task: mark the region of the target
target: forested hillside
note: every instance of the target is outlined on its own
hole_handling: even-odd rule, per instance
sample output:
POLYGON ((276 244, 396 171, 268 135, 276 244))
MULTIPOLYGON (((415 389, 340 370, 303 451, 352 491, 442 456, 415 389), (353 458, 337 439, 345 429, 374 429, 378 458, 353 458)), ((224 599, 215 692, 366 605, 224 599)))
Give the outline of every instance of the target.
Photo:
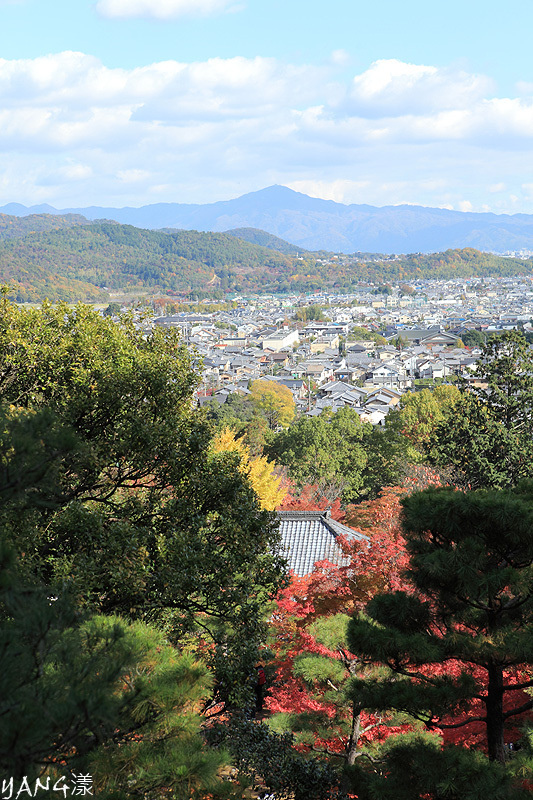
MULTIPOLYGON (((302 249, 274 235, 262 230, 255 228, 245 227, 247 228, 238 228, 226 231, 227 234, 249 242, 255 244, 289 255, 297 255, 302 253, 302 249)), ((303 252, 309 252, 304 250, 303 252)))
POLYGON ((224 234, 205 234, 192 231, 179 231, 172 233, 149 231, 109 222, 103 222, 32 233, 22 238, 9 238, 0 243, 0 280, 12 288, 17 301, 36 301, 44 298, 72 300, 79 299, 95 300, 107 296, 104 287, 114 290, 146 290, 181 293, 219 288, 230 288, 229 274, 258 273, 258 286, 265 274, 287 271, 292 262, 281 254, 256 246, 224 234))
POLYGON ((49 214, 35 214, 24 217, 17 217, 5 214, 0 214, 0 240, 17 238, 18 239, 23 238, 28 235, 44 231, 53 230, 58 230, 80 225, 91 225, 90 221, 78 214, 53 215, 49 214))
POLYGON ((150 231, 108 221, 90 222, 73 214, 61 217, 44 214, 20 218, 0 215, 0 282, 10 287, 10 297, 20 302, 39 302, 45 299, 72 301, 107 301, 110 291, 150 294, 221 296, 226 292, 262 293, 269 292, 351 291, 360 283, 379 283, 421 279, 528 274, 533 271, 533 261, 501 257, 468 248, 429 255, 417 254, 395 257, 362 253, 337 257, 331 253, 290 253, 290 244, 255 229, 226 233, 204 233, 196 231, 150 231))

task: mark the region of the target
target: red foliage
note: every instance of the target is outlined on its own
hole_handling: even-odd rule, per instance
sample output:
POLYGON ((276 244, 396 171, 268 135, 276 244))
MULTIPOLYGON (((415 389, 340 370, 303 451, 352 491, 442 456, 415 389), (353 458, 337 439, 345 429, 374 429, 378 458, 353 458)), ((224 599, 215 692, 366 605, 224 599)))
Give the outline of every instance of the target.
MULTIPOLYGON (((385 489, 379 498, 342 511, 339 501, 333 504, 319 494, 315 486, 307 486, 299 496, 286 498, 283 509, 323 511, 330 507, 333 518, 357 528, 368 536, 370 541, 339 541, 347 557, 346 566, 336 566, 326 561, 316 563, 313 573, 304 577, 293 576, 292 583, 279 594, 272 620, 274 640, 271 646, 275 652, 276 684, 266 704, 269 711, 319 716, 330 732, 327 738, 316 735, 312 748, 339 754, 346 753, 349 738, 346 731, 351 728, 353 708, 340 687, 335 701, 335 685, 321 686, 319 681, 307 682, 294 672, 295 659, 303 655, 319 655, 341 662, 345 670, 345 682, 361 670, 354 655, 341 647, 331 651, 312 636, 308 627, 316 620, 339 613, 350 615, 361 609, 376 592, 408 588, 401 574, 408 563, 399 522, 400 500, 407 490, 394 487, 385 489)), ((382 740, 393 734, 408 730, 408 725, 394 725, 391 719, 363 712, 360 718, 359 748, 372 741, 382 740)))
POLYGON ((322 513, 328 509, 334 519, 339 520, 343 517, 344 513, 341 508, 340 498, 336 498, 332 503, 326 496, 322 494, 319 488, 316 484, 310 485, 306 485, 297 493, 293 493, 295 488, 293 482, 288 480, 289 488, 287 493, 279 510, 289 511, 312 511, 322 513))
MULTIPOLYGON (((345 732, 351 711, 339 692, 339 703, 331 702, 331 691, 321 693, 319 685, 310 685, 294 674, 295 659, 304 654, 317 654, 344 662, 348 675, 360 671, 354 654, 340 650, 330 651, 314 639, 308 629, 315 620, 341 612, 350 615, 362 609, 375 594, 401 590, 409 592, 414 590, 404 576, 409 562, 400 523, 401 498, 407 494, 439 483, 437 475, 425 469, 413 475, 408 487, 386 487, 379 498, 342 510, 338 501, 332 505, 328 499, 320 496, 316 486, 305 487, 299 497, 287 496, 283 509, 323 511, 330 507, 334 518, 364 533, 368 538, 368 542, 341 541, 342 546, 348 558, 348 564, 339 567, 326 562, 316 564, 313 573, 303 578, 293 577, 292 584, 278 595, 273 619, 276 683, 272 696, 266 701, 270 712, 309 713, 321 716, 328 724, 331 734, 327 739, 316 738, 312 747, 334 753, 343 753, 347 743, 345 732)), ((477 717, 483 717, 485 712, 482 700, 474 700, 462 711, 441 720, 443 742, 486 750, 486 725, 477 717)), ((362 713, 359 746, 408 730, 408 726, 394 726, 391 719, 377 719, 374 715, 362 713)), ((483 685, 486 680, 485 672, 455 660, 443 664, 427 665, 428 674, 458 675, 464 668, 472 670, 483 685)), ((531 720, 533 715, 530 711, 510 718, 506 731, 506 743, 520 739, 520 727, 525 719, 531 720)), ((505 693, 504 713, 530 699, 521 689, 505 693)), ((517 671, 506 675, 506 685, 519 683, 525 678, 517 671)))

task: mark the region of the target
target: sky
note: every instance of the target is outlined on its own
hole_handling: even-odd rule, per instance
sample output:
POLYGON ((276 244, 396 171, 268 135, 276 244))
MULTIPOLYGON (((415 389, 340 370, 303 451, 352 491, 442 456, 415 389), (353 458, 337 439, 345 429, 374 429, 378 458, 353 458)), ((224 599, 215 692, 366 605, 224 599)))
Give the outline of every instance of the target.
POLYGON ((531 56, 533 5, 529 0, 449 0, 433 4, 425 0, 189 0, 0 0, 0 203, 50 204, 58 208, 90 206, 139 206, 158 202, 207 203, 231 198, 275 184, 337 202, 383 205, 410 204, 499 213, 533 213, 533 60, 531 56))

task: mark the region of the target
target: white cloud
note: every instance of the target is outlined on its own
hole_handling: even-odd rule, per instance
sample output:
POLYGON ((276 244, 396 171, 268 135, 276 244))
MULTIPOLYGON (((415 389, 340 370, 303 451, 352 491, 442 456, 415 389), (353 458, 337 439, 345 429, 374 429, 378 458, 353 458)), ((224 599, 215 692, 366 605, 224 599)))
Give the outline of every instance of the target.
POLYGON ((341 66, 345 66, 351 63, 352 59, 351 55, 347 51, 343 49, 337 49, 331 53, 331 60, 332 64, 341 66))
POLYGON ((288 187, 294 190, 308 195, 312 197, 320 198, 328 200, 332 200, 339 203, 347 203, 358 202, 352 198, 364 196, 364 193, 370 189, 371 185, 371 181, 357 181, 342 179, 332 181, 297 180, 287 183, 288 187))
POLYGON ((167 20, 190 16, 207 16, 237 9, 234 0, 98 0, 96 7, 97 12, 107 18, 131 18, 135 17, 150 18, 161 20, 167 20))
POLYGON ((309 194, 339 201, 384 205, 404 202, 458 208, 467 196, 474 210, 489 202, 496 211, 515 207, 513 197, 530 198, 524 191, 524 154, 533 149, 533 100, 528 96, 514 98, 494 97, 490 79, 455 70, 391 61, 377 62, 351 80, 335 78, 335 70, 346 73, 342 57, 337 66, 291 65, 272 58, 215 58, 193 64, 169 60, 130 69, 110 69, 93 56, 77 52, 63 52, 34 59, 0 60, 0 201, 38 202, 44 198, 57 205, 144 204, 150 197, 204 203, 279 182, 309 194))
POLYGON ((492 88, 492 82, 484 76, 472 75, 460 70, 442 69, 432 66, 405 63, 395 59, 375 61, 365 72, 354 77, 348 97, 348 106, 353 112, 371 116, 387 115, 391 116, 435 110, 466 108, 486 95, 492 88))
POLYGON ((118 170, 117 176, 119 180, 125 183, 134 183, 146 181, 150 178, 151 173, 147 170, 139 169, 127 169, 125 170, 118 170))
POLYGON ((94 174, 93 170, 89 165, 78 163, 72 163, 66 165, 61 171, 65 178, 69 180, 85 180, 92 177, 94 174))

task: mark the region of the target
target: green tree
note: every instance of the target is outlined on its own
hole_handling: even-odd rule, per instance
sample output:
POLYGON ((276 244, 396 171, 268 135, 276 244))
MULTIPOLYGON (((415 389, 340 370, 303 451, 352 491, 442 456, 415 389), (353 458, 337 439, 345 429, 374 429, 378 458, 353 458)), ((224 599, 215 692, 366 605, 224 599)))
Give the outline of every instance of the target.
POLYGON ((481 752, 455 747, 443 747, 437 736, 414 734, 388 738, 381 749, 381 754, 373 770, 358 762, 352 769, 352 784, 356 788, 358 800, 411 800, 422 797, 428 800, 484 800, 489 797, 493 800, 527 800, 530 796, 529 789, 521 787, 507 768, 497 762, 489 762, 481 752))
POLYGON ((120 313, 121 307, 119 303, 115 302, 110 302, 103 312, 104 316, 116 316, 120 313))
POLYGON ((62 597, 51 603, 45 588, 24 584, 17 576, 13 555, 4 548, 0 558, 2 616, 0 620, 0 676, 2 725, 0 729, 0 763, 4 775, 52 783, 73 774, 90 774, 99 797, 128 798, 133 797, 204 797, 222 787, 217 774, 225 756, 206 747, 200 735, 202 721, 199 712, 212 687, 206 668, 168 645, 161 632, 141 622, 127 623, 116 617, 83 617, 62 597))
POLYGON ((395 346, 397 350, 401 351, 405 349, 405 348, 409 343, 407 337, 403 336, 400 334, 393 339, 391 343, 395 346))
MULTIPOLYGON (((192 409, 191 394, 196 378, 188 355, 175 332, 155 330, 148 337, 126 318, 118 324, 81 305, 73 309, 63 306, 21 310, 4 299, 0 319, 0 389, 5 403, 1 455, 7 479, 24 460, 31 425, 60 429, 69 442, 45 487, 24 489, 23 478, 19 499, 0 508, 0 523, 20 558, 20 568, 28 582, 47 586, 51 595, 60 596, 67 588, 79 607, 95 613, 120 614, 159 622, 175 643, 201 626, 238 671, 231 687, 238 690, 255 657, 254 648, 261 635, 265 601, 283 581, 283 561, 275 555, 277 536, 275 516, 261 509, 252 487, 231 456, 210 450, 211 430, 192 409), (15 428, 19 431, 17 447, 12 446, 15 428)), ((45 438, 42 456, 52 458, 53 435, 47 447, 45 438)))
POLYGON ((481 347, 485 344, 486 340, 486 336, 480 331, 476 329, 470 329, 461 334, 461 338, 465 346, 470 348, 477 347, 481 347))
POLYGON ((288 467, 289 475, 300 488, 306 485, 317 485, 322 494, 342 498, 344 502, 350 502, 367 495, 376 496, 382 486, 395 484, 404 473, 406 460, 409 454, 408 442, 402 434, 394 414, 384 429, 361 421, 356 411, 347 406, 334 413, 327 408, 317 417, 301 417, 286 430, 279 432, 266 447, 266 452, 280 464, 288 467))
POLYGON ((366 456, 366 464, 363 471, 363 493, 366 497, 374 498, 379 495, 383 487, 401 485, 412 466, 417 460, 417 454, 405 434, 399 414, 397 410, 391 410, 387 416, 385 427, 377 425, 363 424, 363 445, 366 456))
POLYGON ((400 421, 404 434, 420 454, 427 456, 437 427, 446 420, 455 415, 454 406, 461 396, 459 390, 456 386, 442 384, 431 390, 426 388, 416 392, 407 392, 402 397, 399 415, 400 421))
POLYGON ((306 322, 307 321, 322 321, 325 319, 323 314, 323 310, 321 306, 317 304, 313 304, 311 305, 296 309, 295 315, 295 319, 306 322))
POLYGON ((461 396, 453 410, 434 430, 429 443, 433 461, 439 466, 452 467, 457 481, 474 488, 488 487, 499 488, 515 485, 522 478, 528 477, 533 456, 533 350, 519 331, 510 331, 489 340, 485 345, 475 373, 476 383, 465 382, 461 387, 461 396))
POLYGON ((205 667, 167 644, 161 632, 142 622, 130 623, 117 617, 96 616, 81 610, 75 592, 66 580, 60 587, 43 584, 27 566, 24 552, 17 553, 12 543, 21 544, 12 534, 18 524, 28 536, 44 509, 49 512, 56 507, 56 483, 61 475, 64 460, 81 445, 77 436, 56 421, 51 412, 9 409, 0 416, 0 495, 2 510, 0 525, 0 697, 0 766, 4 774, 42 786, 67 785, 70 774, 91 775, 97 795, 110 798, 149 797, 201 798, 224 789, 217 775, 225 755, 206 749, 200 734, 200 707, 211 692, 211 679, 205 667))
MULTIPOLYGON (((533 619, 533 543, 530 533, 533 522, 533 487, 525 484, 520 490, 463 492, 432 488, 404 499, 404 528, 410 565, 406 573, 413 590, 378 595, 367 605, 366 612, 350 621, 348 635, 351 650, 364 662, 383 665, 383 674, 371 680, 353 680, 352 697, 361 707, 377 711, 388 709, 402 710, 425 723, 426 727, 455 731, 456 741, 466 740, 477 723, 484 730, 483 740, 490 760, 506 764, 504 733, 507 726, 533 707, 533 700, 523 693, 532 686, 533 638, 531 634, 533 619)), ((436 779, 445 780, 446 757, 434 755, 433 789, 436 779)), ((531 761, 513 761, 510 770, 531 777, 531 761)), ((517 793, 501 796, 522 797, 518 788, 517 793)), ((450 797, 463 796, 451 791, 450 797)), ((444 797, 444 793, 429 796, 444 797)))
POLYGON ((204 407, 208 420, 213 423, 218 431, 229 428, 235 431, 244 441, 253 456, 260 456, 266 440, 270 432, 269 424, 266 415, 254 404, 246 397, 241 396, 237 393, 231 393, 223 404, 211 399, 204 407))
POLYGON ((308 484, 318 484, 322 491, 334 487, 335 496, 341 495, 347 500, 356 498, 363 486, 362 474, 367 461, 363 445, 363 426, 357 413, 351 409, 345 408, 333 413, 329 409, 314 417, 303 416, 286 430, 279 432, 271 444, 267 448, 267 454, 279 463, 288 467, 290 477, 296 481, 299 487, 308 484))

